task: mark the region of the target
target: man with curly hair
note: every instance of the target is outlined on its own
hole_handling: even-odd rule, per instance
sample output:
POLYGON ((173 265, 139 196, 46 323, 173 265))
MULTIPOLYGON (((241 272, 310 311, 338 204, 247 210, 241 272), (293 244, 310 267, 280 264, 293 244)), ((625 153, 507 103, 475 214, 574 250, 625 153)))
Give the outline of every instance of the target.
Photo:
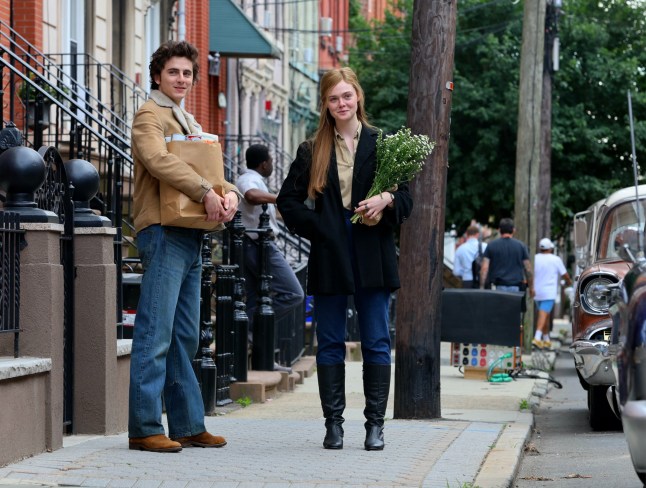
POLYGON ((179 452, 184 447, 221 447, 226 445, 225 438, 207 433, 204 422, 204 403, 192 365, 199 343, 199 324, 202 230, 161 226, 160 181, 171 185, 195 201, 203 203, 207 221, 223 223, 231 220, 237 210, 239 197, 234 185, 224 183, 224 196, 217 195, 210 183, 198 174, 184 161, 167 150, 167 142, 175 134, 201 134, 201 126, 180 105, 198 79, 199 69, 197 48, 184 41, 169 41, 160 46, 152 57, 150 65, 151 92, 149 100, 141 106, 134 119, 132 130, 132 151, 134 162, 134 223, 137 233, 138 252, 144 269, 132 343, 129 399, 129 449, 157 452, 179 452), (162 394, 165 402, 169 434, 167 438, 162 421, 162 394))

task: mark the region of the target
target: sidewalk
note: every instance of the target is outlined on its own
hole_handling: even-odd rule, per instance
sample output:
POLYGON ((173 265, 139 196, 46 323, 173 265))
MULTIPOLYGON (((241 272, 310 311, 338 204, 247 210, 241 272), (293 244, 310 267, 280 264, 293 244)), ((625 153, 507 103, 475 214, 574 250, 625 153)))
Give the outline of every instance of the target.
MULTIPOLYGON (((262 404, 255 404, 206 419, 207 430, 227 438, 229 445, 220 449, 186 448, 181 453, 161 454, 128 450, 127 433, 111 436, 73 436, 65 438, 64 448, 51 453, 44 453, 0 469, 0 487, 33 485, 138 488, 199 488, 218 487, 245 488, 322 487, 378 487, 479 488, 509 487, 512 483, 524 445, 530 434, 533 423, 531 408, 547 390, 547 380, 521 379, 507 383, 488 383, 484 380, 464 379, 457 368, 449 366, 449 344, 441 343, 441 420, 393 420, 393 380, 385 430, 385 451, 364 451, 363 400, 360 362, 346 362, 346 400, 344 449, 337 451, 322 449, 324 428, 315 374, 292 392, 284 393, 262 404)), ((533 359, 524 357, 526 364, 533 359)))

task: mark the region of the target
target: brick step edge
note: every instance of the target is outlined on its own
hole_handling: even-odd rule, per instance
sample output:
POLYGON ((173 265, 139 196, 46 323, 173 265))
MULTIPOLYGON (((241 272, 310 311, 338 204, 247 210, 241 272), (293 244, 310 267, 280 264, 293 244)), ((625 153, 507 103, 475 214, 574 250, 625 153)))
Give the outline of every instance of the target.
POLYGON ((234 402, 241 398, 248 397, 253 403, 264 403, 267 399, 272 397, 279 392, 289 392, 294 390, 296 385, 304 383, 304 378, 311 377, 314 373, 316 362, 314 356, 303 356, 292 367, 292 373, 277 371, 258 371, 252 370, 248 371, 247 382, 235 382, 230 384, 230 397, 234 402))

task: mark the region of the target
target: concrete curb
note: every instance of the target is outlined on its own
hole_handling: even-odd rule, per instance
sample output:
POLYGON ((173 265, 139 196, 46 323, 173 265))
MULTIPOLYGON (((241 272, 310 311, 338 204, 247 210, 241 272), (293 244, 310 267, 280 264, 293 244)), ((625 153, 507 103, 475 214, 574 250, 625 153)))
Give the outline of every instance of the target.
POLYGON ((502 431, 495 446, 489 452, 482 465, 473 483, 474 488, 478 487, 495 488, 510 488, 514 482, 523 454, 524 447, 530 437, 534 423, 533 413, 524 413, 517 422, 509 423, 502 431))

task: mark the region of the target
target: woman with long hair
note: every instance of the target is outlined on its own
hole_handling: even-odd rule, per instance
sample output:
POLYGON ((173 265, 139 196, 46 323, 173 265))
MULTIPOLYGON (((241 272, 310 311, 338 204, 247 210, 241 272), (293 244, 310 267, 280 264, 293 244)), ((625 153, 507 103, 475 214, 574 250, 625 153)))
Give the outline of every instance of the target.
POLYGON ((377 130, 369 125, 364 106, 364 93, 354 72, 348 67, 329 71, 322 76, 320 87, 320 118, 318 128, 313 138, 301 144, 277 199, 278 208, 288 228, 311 242, 307 282, 308 294, 314 295, 314 313, 318 345, 316 358, 320 398, 325 419, 326 433, 323 444, 326 449, 341 449, 343 445, 343 414, 345 407, 345 363, 346 313, 349 296, 353 296, 358 318, 363 359, 363 380, 365 400, 366 436, 364 446, 366 450, 382 450, 384 446, 383 428, 391 377, 391 343, 389 331, 389 303, 391 293, 400 286, 398 273, 394 231, 412 212, 412 200, 406 184, 366 199, 375 176, 377 130), (361 214, 361 223, 352 224, 350 220, 354 214, 361 214))

